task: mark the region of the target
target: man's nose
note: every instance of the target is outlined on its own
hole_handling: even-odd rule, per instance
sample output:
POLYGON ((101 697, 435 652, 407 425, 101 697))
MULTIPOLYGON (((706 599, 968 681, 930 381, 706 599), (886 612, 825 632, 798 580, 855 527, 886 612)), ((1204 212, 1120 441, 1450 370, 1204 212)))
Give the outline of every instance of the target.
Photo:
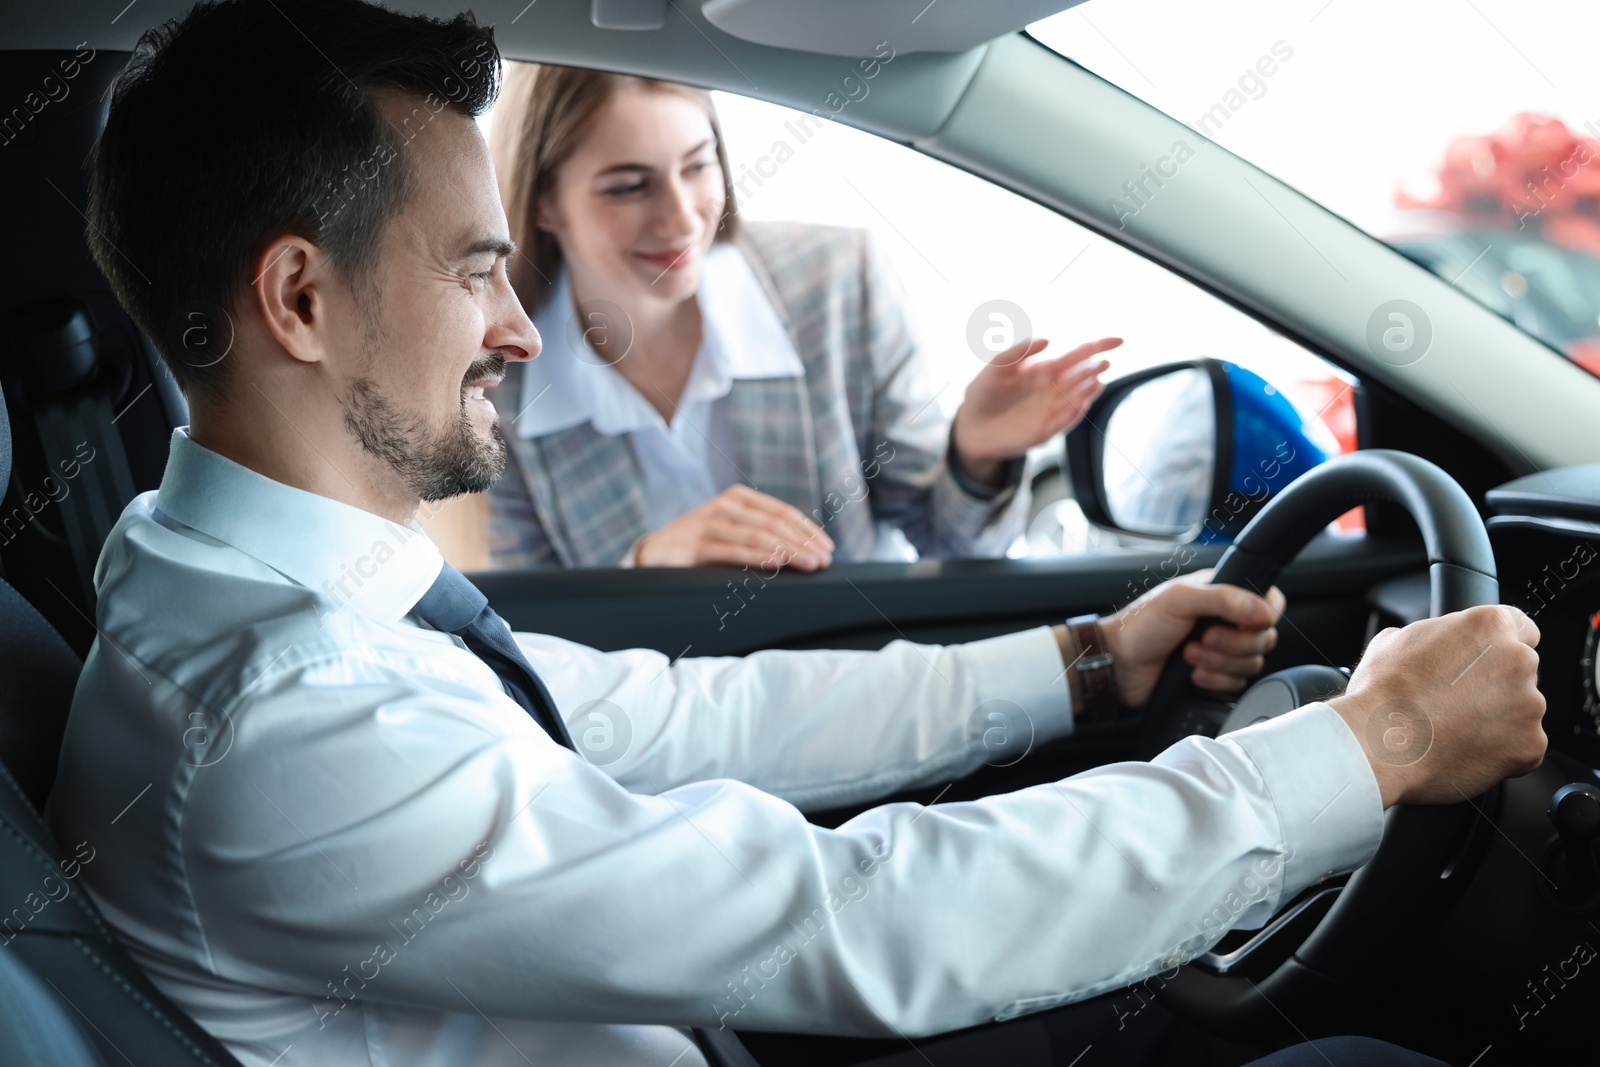
POLYGON ((527 343, 519 347, 526 355, 518 358, 534 359, 542 352, 542 338, 530 321, 527 332, 527 343))
POLYGON ((503 293, 496 309, 496 316, 486 338, 486 347, 501 351, 509 363, 536 358, 542 349, 542 341, 537 329, 526 313, 508 281, 502 281, 503 293))

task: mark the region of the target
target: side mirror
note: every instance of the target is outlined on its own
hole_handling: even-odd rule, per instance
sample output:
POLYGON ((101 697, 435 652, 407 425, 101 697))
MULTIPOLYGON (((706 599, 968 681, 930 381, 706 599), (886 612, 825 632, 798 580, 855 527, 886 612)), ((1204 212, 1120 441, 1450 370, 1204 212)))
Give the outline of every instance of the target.
POLYGON ((1142 540, 1229 541, 1273 494, 1335 453, 1312 436, 1318 432, 1280 391, 1254 373, 1226 361, 1204 358, 1149 368, 1110 382, 1066 440, 1067 462, 1077 500, 1085 516, 1095 525, 1142 540))

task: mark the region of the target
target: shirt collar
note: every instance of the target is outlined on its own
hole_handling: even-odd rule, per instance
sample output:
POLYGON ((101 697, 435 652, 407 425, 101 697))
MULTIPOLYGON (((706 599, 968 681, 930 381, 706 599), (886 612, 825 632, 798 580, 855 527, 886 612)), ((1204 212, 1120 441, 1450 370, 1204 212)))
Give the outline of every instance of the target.
MULTIPOLYGON (((659 420, 650 404, 583 341, 574 310, 567 273, 563 268, 549 291, 549 299, 534 320, 542 342, 541 356, 525 365, 517 435, 522 438, 542 436, 591 421, 601 433, 615 434, 643 428, 659 420)), ((734 380, 804 376, 804 366, 783 323, 742 252, 729 242, 715 245, 705 258, 697 298, 702 305, 703 339, 683 401, 714 400, 728 393, 734 380)))
POLYGON ((185 426, 174 430, 156 506, 163 514, 255 558, 295 582, 374 619, 392 623, 409 613, 440 573, 443 556, 414 520, 405 528, 363 509, 273 480, 194 442, 185 426))

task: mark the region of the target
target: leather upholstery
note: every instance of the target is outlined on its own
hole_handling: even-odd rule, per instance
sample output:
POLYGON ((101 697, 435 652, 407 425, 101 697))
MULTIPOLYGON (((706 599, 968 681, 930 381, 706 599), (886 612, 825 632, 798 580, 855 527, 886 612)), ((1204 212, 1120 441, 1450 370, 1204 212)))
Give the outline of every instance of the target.
MULTIPOLYGON (((29 1012, 32 1029, 24 1031, 0 1011, 0 1059, 18 1067, 90 1067, 99 1063, 198 1064, 210 1067, 237 1067, 238 1061, 156 989, 123 950, 76 878, 83 864, 94 862, 94 842, 75 842, 69 852, 53 840, 38 813, 53 779, 61 740, 81 664, 63 639, 35 609, 7 583, 0 580, 0 953, 9 958, 0 971, 0 997, 18 1011, 25 1002, 44 1006, 29 1012), (81 1055, 85 1042, 98 1050, 99 1059, 81 1055), (13 982, 22 999, 9 1000, 13 982), (14 974, 13 962, 33 975, 14 974)), ((0 395, 0 485, 8 479, 12 451, 10 419, 0 395)))

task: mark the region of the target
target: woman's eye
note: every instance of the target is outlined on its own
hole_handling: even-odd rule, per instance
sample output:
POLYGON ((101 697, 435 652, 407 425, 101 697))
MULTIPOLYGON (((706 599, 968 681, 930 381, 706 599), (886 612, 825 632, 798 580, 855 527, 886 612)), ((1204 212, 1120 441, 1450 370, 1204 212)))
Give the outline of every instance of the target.
POLYGON ((620 198, 636 194, 645 188, 646 184, 643 180, 626 185, 608 188, 604 190, 605 195, 615 198, 620 198))

